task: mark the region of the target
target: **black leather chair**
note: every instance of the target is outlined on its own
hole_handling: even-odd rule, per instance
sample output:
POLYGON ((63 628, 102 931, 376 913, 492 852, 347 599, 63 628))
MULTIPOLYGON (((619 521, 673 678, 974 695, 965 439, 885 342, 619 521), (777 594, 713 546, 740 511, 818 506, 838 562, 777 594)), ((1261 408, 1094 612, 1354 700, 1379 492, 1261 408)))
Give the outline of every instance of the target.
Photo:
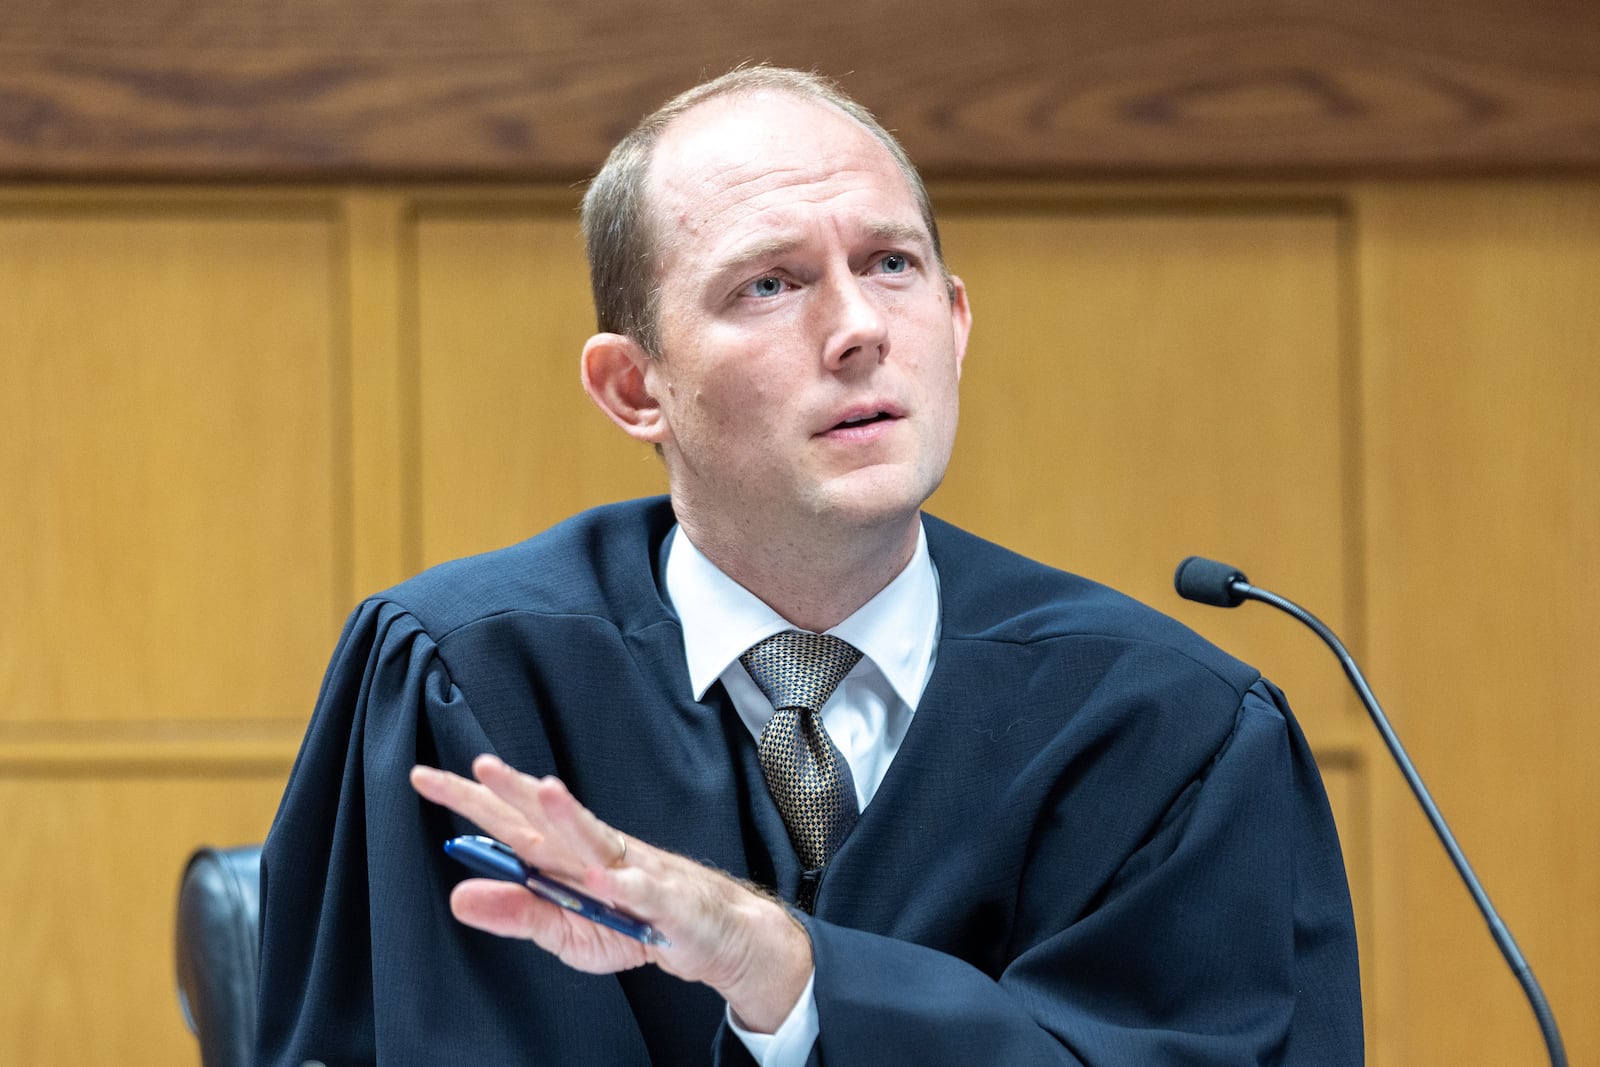
POLYGON ((190 856, 180 884, 176 922, 176 955, 179 1002, 190 1030, 198 1036, 203 1067, 248 1067, 251 1061, 257 1017, 260 844, 224 849, 201 847, 190 856))

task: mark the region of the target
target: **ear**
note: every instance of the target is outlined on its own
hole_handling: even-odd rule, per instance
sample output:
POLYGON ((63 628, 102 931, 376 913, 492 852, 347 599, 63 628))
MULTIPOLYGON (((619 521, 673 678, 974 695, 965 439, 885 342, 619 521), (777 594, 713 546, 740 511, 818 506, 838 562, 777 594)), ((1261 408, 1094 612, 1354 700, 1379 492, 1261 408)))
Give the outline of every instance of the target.
POLYGON ((957 375, 959 379, 965 356, 972 325, 972 314, 964 282, 958 276, 950 275, 949 289, 957 375))
POLYGON ((658 445, 671 436, 665 414, 650 390, 648 378, 653 376, 654 361, 633 338, 613 333, 602 333, 589 338, 584 347, 579 368, 583 386, 592 401, 624 431, 637 440, 658 445))

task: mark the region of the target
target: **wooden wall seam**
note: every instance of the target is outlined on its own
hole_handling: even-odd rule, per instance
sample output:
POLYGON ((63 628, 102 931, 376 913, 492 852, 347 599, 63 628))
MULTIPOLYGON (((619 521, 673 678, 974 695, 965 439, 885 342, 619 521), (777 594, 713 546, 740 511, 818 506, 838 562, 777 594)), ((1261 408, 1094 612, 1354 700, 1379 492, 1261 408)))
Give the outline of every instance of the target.
POLYGON ((414 425, 409 287, 411 254, 409 242, 410 198, 403 192, 348 190, 340 196, 348 260, 345 296, 349 328, 350 386, 344 415, 349 426, 351 522, 347 535, 354 562, 340 613, 341 620, 360 598, 400 581, 412 569, 415 558, 413 469, 410 458, 414 425))

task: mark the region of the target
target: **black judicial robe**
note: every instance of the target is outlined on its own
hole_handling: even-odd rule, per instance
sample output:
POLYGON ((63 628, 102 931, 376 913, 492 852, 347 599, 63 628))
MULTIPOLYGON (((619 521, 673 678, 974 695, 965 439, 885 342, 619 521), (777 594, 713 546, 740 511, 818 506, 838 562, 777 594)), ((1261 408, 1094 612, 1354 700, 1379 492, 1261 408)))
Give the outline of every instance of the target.
MULTIPOLYGON (((940 582, 942 617, 936 668, 898 756, 822 881, 812 919, 820 1035, 810 1062, 831 1065, 1129 1065, 1352 1064, 1362 1061, 1357 962, 1350 903, 1331 814, 1306 742, 1274 687, 1172 620, 1100 586, 1027 560, 928 517, 925 530, 940 582)), ((451 918, 446 897, 465 872, 442 854, 442 841, 471 827, 413 794, 406 772, 417 761, 463 772, 485 750, 530 773, 559 775, 599 817, 634 835, 794 896, 799 866, 760 774, 755 745, 719 684, 693 703, 677 620, 661 593, 662 544, 674 518, 661 498, 597 508, 513 548, 438 567, 362 604, 347 623, 264 853, 259 1063, 576 1065, 749 1063, 714 993, 647 968, 607 977, 575 973, 533 945, 474 932, 451 918)))

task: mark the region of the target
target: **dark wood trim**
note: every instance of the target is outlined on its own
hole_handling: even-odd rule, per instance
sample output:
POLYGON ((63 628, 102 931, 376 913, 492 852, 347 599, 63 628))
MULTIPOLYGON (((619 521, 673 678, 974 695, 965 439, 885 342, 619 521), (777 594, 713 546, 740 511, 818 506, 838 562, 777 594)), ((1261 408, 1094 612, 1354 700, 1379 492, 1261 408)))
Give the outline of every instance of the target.
POLYGON ((674 91, 743 60, 768 60, 831 72, 898 131, 930 177, 1310 177, 1600 173, 1600 5, 1588 0, 990 0, 696 3, 691 0, 228 0, 162 0, 55 5, 4 0, 0 36, 0 178, 202 180, 577 179, 591 172, 623 129, 674 91))

